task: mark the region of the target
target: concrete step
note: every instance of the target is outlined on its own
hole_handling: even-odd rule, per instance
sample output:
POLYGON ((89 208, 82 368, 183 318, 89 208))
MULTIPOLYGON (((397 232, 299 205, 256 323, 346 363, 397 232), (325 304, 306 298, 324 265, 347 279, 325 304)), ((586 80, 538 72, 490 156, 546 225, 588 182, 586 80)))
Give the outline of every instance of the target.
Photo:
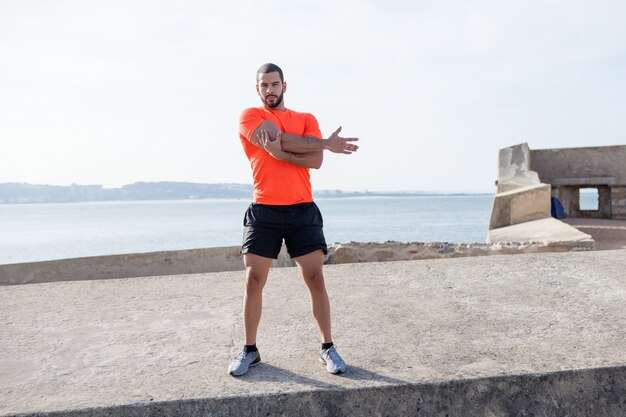
POLYGON ((626 343, 623 330, 626 326, 626 250, 613 251, 503 256, 403 262, 331 265, 324 268, 333 307, 335 341, 348 364, 348 372, 340 376, 331 375, 317 362, 318 342, 316 327, 310 315, 307 290, 293 267, 273 270, 266 288, 264 314, 257 342, 264 362, 242 377, 234 378, 225 372, 231 357, 242 347, 241 300, 245 276, 238 272, 0 286, 0 416, 214 416, 319 415, 323 416, 450 415, 531 415, 540 416, 625 415, 626 343))
POLYGON ((510 226, 489 230, 487 240, 487 242, 493 243, 500 242, 541 242, 547 244, 561 244, 564 248, 568 246, 572 249, 585 250, 590 250, 594 248, 594 242, 591 235, 584 233, 569 225, 552 217, 543 219, 536 220, 510 226))

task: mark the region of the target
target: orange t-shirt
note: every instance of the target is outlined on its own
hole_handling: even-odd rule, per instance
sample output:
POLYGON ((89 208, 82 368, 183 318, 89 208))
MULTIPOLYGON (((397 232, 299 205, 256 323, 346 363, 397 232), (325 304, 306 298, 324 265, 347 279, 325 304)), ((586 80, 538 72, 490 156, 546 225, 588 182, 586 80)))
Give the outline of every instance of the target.
POLYGON ((251 143, 249 139, 262 122, 266 120, 272 123, 283 132, 300 136, 313 136, 321 139, 321 133, 316 119, 312 114, 296 112, 291 110, 282 111, 260 108, 247 108, 241 113, 239 123, 239 137, 245 153, 251 163, 254 185, 254 202, 271 205, 289 205, 313 201, 310 180, 309 169, 275 159, 265 150, 251 143))

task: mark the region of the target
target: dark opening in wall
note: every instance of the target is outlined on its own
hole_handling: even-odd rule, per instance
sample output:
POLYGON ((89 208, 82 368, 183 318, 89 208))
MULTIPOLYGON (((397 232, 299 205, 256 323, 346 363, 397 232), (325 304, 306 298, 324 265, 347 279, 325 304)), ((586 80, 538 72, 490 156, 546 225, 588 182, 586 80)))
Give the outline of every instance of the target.
POLYGON ((593 187, 591 188, 581 188, 579 195, 579 204, 580 210, 591 211, 599 211, 599 201, 600 197, 598 188, 593 187))

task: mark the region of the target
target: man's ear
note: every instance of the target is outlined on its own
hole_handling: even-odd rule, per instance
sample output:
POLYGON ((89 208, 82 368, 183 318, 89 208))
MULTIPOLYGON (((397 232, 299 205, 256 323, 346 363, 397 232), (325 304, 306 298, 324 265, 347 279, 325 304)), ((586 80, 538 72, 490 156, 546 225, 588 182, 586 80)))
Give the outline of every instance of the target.
POLYGON ((287 83, 285 82, 283 82, 283 87, 282 92, 285 93, 287 88, 287 83))

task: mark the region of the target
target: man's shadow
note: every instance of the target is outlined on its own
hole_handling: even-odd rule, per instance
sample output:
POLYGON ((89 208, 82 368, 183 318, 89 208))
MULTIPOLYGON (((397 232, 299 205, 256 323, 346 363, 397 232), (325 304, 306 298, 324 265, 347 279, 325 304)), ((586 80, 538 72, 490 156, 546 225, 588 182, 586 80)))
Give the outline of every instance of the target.
MULTIPOLYGON (((253 368, 245 375, 237 378, 245 382, 257 382, 261 381, 274 382, 289 382, 318 389, 345 389, 346 387, 295 373, 289 370, 266 363, 262 363, 253 368)), ((390 377, 355 366, 349 365, 345 373, 336 375, 331 377, 357 381, 370 381, 381 382, 390 385, 400 385, 407 384, 410 382, 390 377)))

